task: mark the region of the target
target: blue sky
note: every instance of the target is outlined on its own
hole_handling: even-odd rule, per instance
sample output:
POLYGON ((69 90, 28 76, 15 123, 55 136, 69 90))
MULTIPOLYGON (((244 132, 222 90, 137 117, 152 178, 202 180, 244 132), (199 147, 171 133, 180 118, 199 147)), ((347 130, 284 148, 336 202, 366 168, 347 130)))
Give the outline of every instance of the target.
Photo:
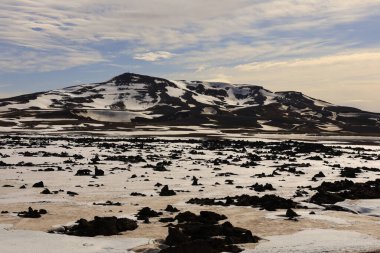
POLYGON ((209 0, 205 1, 197 0, 188 1, 180 0, 65 0, 1 0, 0 8, 0 98, 25 93, 46 90, 83 83, 104 81, 124 72, 133 72, 175 79, 204 80, 213 80, 261 85, 273 91, 294 90, 341 105, 347 105, 380 112, 380 21, 380 0, 209 0))

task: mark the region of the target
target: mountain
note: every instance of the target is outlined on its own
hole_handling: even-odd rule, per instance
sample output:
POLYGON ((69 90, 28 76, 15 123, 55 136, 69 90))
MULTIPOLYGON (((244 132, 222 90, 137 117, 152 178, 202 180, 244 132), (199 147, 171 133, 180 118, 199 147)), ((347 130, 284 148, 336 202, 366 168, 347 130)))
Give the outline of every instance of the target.
POLYGON ((380 134, 380 114, 363 111, 355 108, 339 106, 320 100, 309 97, 299 92, 290 91, 284 92, 272 92, 260 86, 252 85, 236 85, 227 83, 194 81, 173 81, 155 77, 130 73, 126 73, 115 77, 106 82, 73 86, 67 88, 24 95, 0 100, 0 130, 6 131, 50 129, 70 131, 75 130, 119 130, 138 127, 159 126, 179 127, 192 129, 196 127, 226 129, 249 129, 254 132, 267 131, 298 133, 317 133, 380 134))

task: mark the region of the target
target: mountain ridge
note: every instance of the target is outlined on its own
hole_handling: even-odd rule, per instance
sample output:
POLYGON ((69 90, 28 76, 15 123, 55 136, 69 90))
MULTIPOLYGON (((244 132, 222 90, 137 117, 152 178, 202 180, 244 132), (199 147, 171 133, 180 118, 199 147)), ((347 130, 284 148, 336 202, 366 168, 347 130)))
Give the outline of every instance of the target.
POLYGON ((313 98, 296 91, 285 91, 273 92, 257 85, 242 84, 238 85, 220 82, 212 82, 177 80, 177 81, 156 77, 131 73, 123 73, 105 82, 77 85, 45 92, 41 92, 0 99, 0 127, 12 129, 28 129, 57 127, 61 130, 96 129, 109 129, 132 128, 139 125, 186 126, 200 126, 214 128, 248 128, 254 131, 309 133, 324 133, 322 132, 380 134, 380 113, 367 112, 353 107, 340 106, 318 99, 313 98))

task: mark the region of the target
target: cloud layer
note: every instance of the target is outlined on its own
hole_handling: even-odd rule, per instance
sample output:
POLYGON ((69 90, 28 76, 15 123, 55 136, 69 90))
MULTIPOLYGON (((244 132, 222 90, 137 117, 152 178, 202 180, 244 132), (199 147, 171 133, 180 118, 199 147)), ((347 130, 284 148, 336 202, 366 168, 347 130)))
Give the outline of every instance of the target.
MULTIPOLYGON (((91 0, 69 1, 47 0, 2 0, 0 4, 1 13, 0 40, 0 75, 16 75, 27 72, 36 75, 54 71, 67 71, 84 66, 92 71, 106 67, 114 72, 124 66, 143 69, 145 74, 156 74, 178 78, 187 77, 191 79, 228 80, 235 82, 253 82, 271 86, 274 90, 287 89, 299 89, 305 92, 313 92, 314 87, 322 87, 332 93, 336 84, 360 87, 365 92, 364 83, 380 93, 380 76, 374 70, 380 63, 379 55, 380 43, 378 23, 380 19, 380 0, 210 0, 206 1, 164 0, 91 0)), ((380 111, 380 105, 377 101, 363 107, 380 111)), ((361 97, 348 94, 347 101, 361 101, 361 97)))

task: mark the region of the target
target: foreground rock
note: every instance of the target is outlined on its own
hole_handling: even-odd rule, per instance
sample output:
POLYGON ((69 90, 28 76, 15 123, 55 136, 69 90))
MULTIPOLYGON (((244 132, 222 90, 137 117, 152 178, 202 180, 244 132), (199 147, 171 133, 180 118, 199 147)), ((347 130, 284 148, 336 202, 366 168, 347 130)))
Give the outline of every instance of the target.
POLYGON ((168 228, 168 236, 166 237, 165 244, 169 246, 169 247, 160 251, 162 253, 185 253, 189 252, 204 253, 235 252, 240 252, 243 250, 234 244, 257 243, 260 239, 259 237, 252 235, 251 231, 243 228, 235 227, 228 221, 218 225, 218 221, 227 219, 227 217, 213 212, 203 211, 199 215, 189 212, 180 213, 174 218, 178 220, 178 225, 173 226, 168 228))
POLYGON ((95 216, 94 220, 88 221, 85 219, 80 219, 75 223, 78 223, 70 227, 65 227, 61 230, 56 232, 64 233, 64 234, 76 236, 85 236, 92 237, 101 235, 106 236, 116 235, 122 232, 131 230, 135 230, 138 226, 136 221, 127 218, 107 217, 99 217, 95 216))

